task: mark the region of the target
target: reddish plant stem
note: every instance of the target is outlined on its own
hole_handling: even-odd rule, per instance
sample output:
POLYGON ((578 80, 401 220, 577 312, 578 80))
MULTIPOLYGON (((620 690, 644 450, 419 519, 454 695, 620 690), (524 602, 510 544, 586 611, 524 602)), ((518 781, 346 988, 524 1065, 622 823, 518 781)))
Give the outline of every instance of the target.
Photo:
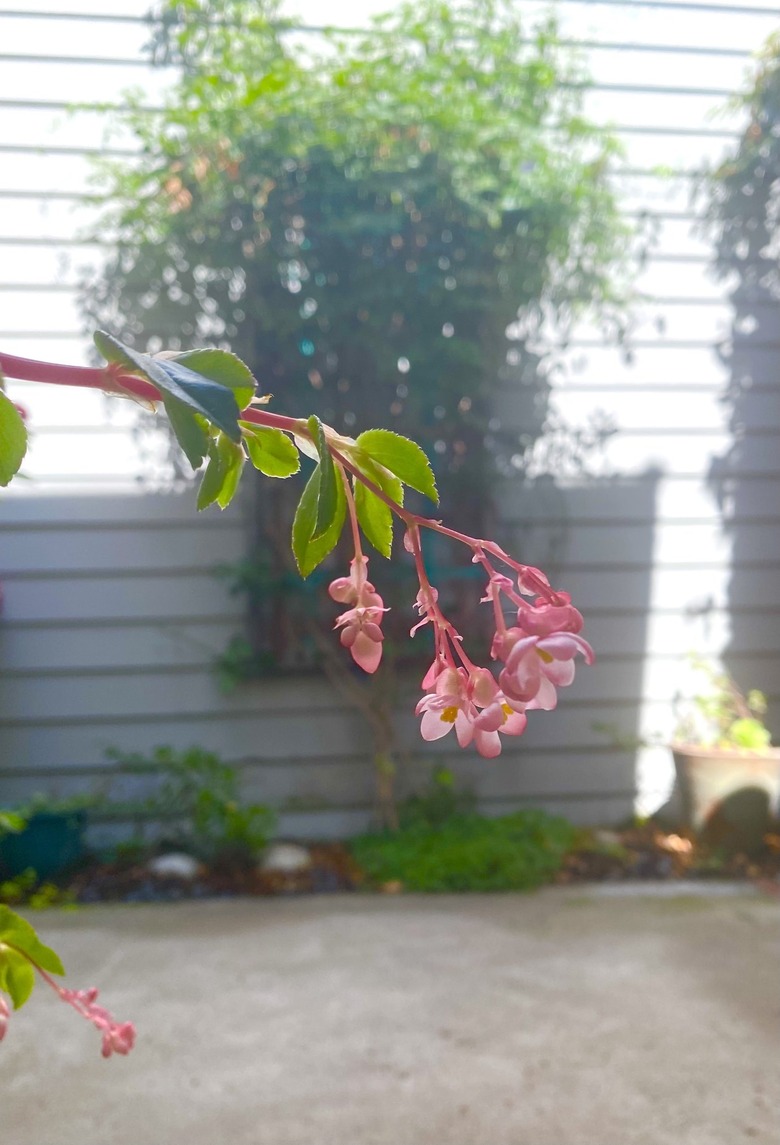
POLYGON ((363 572, 363 566, 362 562, 363 556, 355 502, 348 478, 342 466, 336 461, 340 479, 343 483, 349 515, 356 561, 360 563, 360 571, 359 575, 362 584, 363 572))
POLYGON ((506 633, 506 624, 501 605, 501 594, 494 582, 495 571, 481 550, 475 551, 475 558, 482 566, 486 572, 488 577, 488 584, 487 591, 490 597, 492 604, 497 633, 502 634, 506 633))
POLYGON ((368 478, 344 456, 331 446, 331 453, 335 460, 360 481, 381 500, 410 528, 414 526, 423 527, 440 533, 464 544, 476 553, 480 550, 485 550, 523 576, 525 580, 533 585, 535 591, 550 603, 557 604, 563 603, 555 592, 535 574, 534 570, 514 560, 495 542, 472 537, 445 526, 438 520, 423 517, 405 510, 385 494, 383 490, 368 478))
MULTIPOLYGON (((121 367, 110 365, 100 368, 58 365, 0 353, 0 370, 8 377, 12 379, 96 389, 115 394, 125 393, 146 401, 157 402, 163 400, 160 392, 153 384, 133 375, 123 372, 121 367)), ((311 437, 305 420, 272 413, 251 405, 240 413, 240 419, 269 428, 278 428, 307 438, 311 437)))
MULTIPOLYGON (((136 376, 123 372, 121 367, 114 364, 99 368, 59 365, 0 353, 0 370, 7 376, 15 379, 98 389, 111 393, 127 394, 145 401, 158 402, 162 400, 160 392, 154 385, 136 376)), ((329 445, 334 460, 378 497, 409 527, 413 525, 430 529, 466 545, 475 552, 483 549, 521 574, 537 593, 553 604, 561 603, 559 596, 529 568, 514 560, 495 542, 474 538, 445 526, 439 521, 408 512, 390 498, 334 447, 329 445)), ((311 440, 311 435, 305 420, 272 413, 251 405, 240 413, 240 419, 268 428, 277 428, 311 440)))

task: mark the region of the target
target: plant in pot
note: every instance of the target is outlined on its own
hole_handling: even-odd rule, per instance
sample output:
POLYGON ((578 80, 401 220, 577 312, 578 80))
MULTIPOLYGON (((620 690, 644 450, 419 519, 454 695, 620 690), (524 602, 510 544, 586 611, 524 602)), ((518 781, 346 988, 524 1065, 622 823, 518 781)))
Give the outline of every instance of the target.
POLYGON ((715 845, 740 850, 756 850, 768 828, 770 816, 777 815, 780 798, 780 748, 771 746, 771 734, 762 721, 767 707, 764 694, 755 689, 743 694, 730 676, 704 661, 697 660, 692 664, 698 676, 706 681, 706 687, 693 697, 692 707, 678 722, 672 746, 685 823, 715 845))
POLYGON ((32 869, 41 881, 57 876, 84 856, 84 835, 87 823, 87 808, 96 802, 92 796, 80 796, 60 801, 38 793, 24 806, 11 811, 3 809, 0 813, 0 824, 8 822, 6 829, 0 829, 0 868, 4 875, 12 878, 32 869))

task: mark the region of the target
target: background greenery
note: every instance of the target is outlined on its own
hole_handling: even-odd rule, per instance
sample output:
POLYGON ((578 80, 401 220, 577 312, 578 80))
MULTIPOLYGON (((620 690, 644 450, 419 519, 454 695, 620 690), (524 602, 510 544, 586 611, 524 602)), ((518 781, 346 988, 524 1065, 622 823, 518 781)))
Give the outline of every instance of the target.
MULTIPOLYGON (((520 474, 545 426, 549 393, 540 330, 565 333, 576 315, 589 306, 614 333, 622 324, 626 239, 610 184, 613 138, 582 115, 585 76, 576 54, 561 45, 553 19, 534 26, 503 0, 429 0, 401 5, 360 33, 301 34, 281 17, 278 0, 167 0, 156 7, 148 53, 156 63, 174 68, 170 92, 157 113, 136 103, 124 121, 142 149, 138 163, 104 163, 101 173, 106 205, 99 232, 114 250, 104 274, 82 291, 84 315, 137 349, 155 351, 212 342, 231 348, 248 363, 278 410, 301 417, 313 413, 348 435, 379 423, 419 440, 436 470, 443 516, 456 514, 458 527, 475 535, 495 534, 491 497, 496 474, 520 474), (496 408, 499 388, 511 395, 509 414, 496 408)), ((322 590, 329 569, 302 587, 289 560, 288 532, 295 496, 281 481, 257 487, 247 561, 234 572, 235 588, 248 594, 248 631, 227 649, 220 666, 224 683, 254 675, 323 665, 370 720, 379 776, 393 773, 393 650, 408 646, 409 584, 402 553, 382 591, 391 607, 378 697, 332 662, 321 634, 333 615, 322 590)), ((425 553, 449 616, 465 634, 479 634, 482 617, 469 560, 434 538, 425 553)), ((424 634, 412 650, 425 655, 424 634)))
POLYGON ((546 389, 523 342, 508 344, 505 329, 521 315, 526 335, 544 319, 564 326, 587 304, 617 322, 621 292, 616 274, 625 242, 606 171, 615 144, 582 116, 583 75, 574 55, 560 46, 552 20, 531 28, 502 0, 405 4, 358 35, 294 36, 274 0, 179 0, 158 6, 150 49, 153 60, 180 69, 162 112, 133 111, 128 122, 143 150, 139 164, 108 164, 103 171, 108 208, 100 229, 116 248, 106 273, 83 294, 88 317, 141 349, 224 341, 246 360, 286 413, 317 414, 343 432, 381 422, 419 439, 449 479, 443 497, 476 514, 491 471, 488 454, 505 470, 521 462, 544 424, 546 389), (491 397, 499 380, 529 388, 521 423, 503 427, 492 418, 491 397))

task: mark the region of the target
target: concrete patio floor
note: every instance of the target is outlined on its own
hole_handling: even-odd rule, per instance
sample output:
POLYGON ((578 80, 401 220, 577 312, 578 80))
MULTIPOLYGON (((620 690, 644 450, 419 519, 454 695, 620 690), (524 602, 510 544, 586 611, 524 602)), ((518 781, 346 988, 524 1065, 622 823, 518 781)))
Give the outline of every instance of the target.
POLYGON ((61 952, 73 985, 99 984, 107 1007, 138 1024, 138 1043, 130 1058, 101 1059, 98 1034, 42 987, 11 1024, 1 1050, 0 1135, 7 1145, 667 1145, 776 1145, 780 1139, 780 1005, 777 948, 780 902, 750 895, 648 897, 559 888, 531 896, 393 897, 349 896, 95 908, 34 916, 41 935, 61 952))

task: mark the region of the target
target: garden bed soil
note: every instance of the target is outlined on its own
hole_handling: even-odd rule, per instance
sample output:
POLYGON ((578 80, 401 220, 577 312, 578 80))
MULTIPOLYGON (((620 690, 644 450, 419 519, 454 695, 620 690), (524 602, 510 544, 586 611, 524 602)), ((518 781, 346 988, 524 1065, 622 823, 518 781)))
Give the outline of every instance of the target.
MULTIPOLYGON (((405 888, 397 879, 374 887, 367 882, 346 845, 338 842, 307 845, 311 862, 306 869, 287 873, 237 865, 203 866, 193 880, 151 874, 146 863, 110 862, 91 862, 63 884, 63 889, 73 902, 88 903, 111 901, 142 902, 245 895, 256 896, 312 894, 361 890, 400 893, 405 888)), ((664 833, 651 824, 620 831, 583 832, 579 845, 568 854, 552 882, 560 885, 593 882, 692 879, 726 879, 758 882, 764 889, 780 895, 780 834, 767 834, 762 851, 755 855, 735 854, 727 857, 708 850, 689 837, 664 833)))

